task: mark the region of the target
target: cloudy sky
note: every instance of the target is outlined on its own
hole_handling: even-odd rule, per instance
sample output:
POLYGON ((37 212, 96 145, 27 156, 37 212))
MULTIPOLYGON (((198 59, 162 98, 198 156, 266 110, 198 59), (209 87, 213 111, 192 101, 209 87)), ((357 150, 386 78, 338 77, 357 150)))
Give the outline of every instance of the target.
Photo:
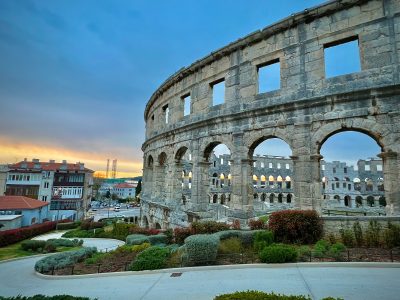
POLYGON ((180 68, 241 37, 301 10, 324 2, 320 0, 285 0, 277 1, 243 0, 228 1, 222 0, 114 0, 0 0, 0 163, 10 163, 27 158, 53 159, 85 162, 87 167, 104 172, 107 158, 118 159, 118 176, 141 174, 142 160, 141 144, 144 140, 144 126, 143 113, 145 105, 154 90, 169 76, 180 68))

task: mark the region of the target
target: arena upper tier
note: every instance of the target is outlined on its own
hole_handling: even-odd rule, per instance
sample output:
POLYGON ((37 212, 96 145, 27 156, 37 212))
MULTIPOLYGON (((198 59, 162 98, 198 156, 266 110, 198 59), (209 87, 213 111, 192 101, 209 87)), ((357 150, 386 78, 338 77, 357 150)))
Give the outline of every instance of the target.
MULTIPOLYGON (((294 15, 236 41, 181 70, 166 80, 154 93, 147 104, 144 115, 146 124, 146 140, 142 147, 144 160, 141 216, 143 224, 165 228, 186 225, 192 220, 209 218, 218 219, 221 212, 210 200, 210 157, 213 150, 218 144, 224 144, 229 148, 232 192, 229 207, 223 206, 224 212, 228 217, 245 220, 254 215, 253 156, 254 149, 262 142, 273 137, 283 139, 292 149, 293 175, 292 181, 293 197, 290 202, 297 208, 322 210, 324 204, 320 166, 320 148, 327 139, 338 132, 351 130, 365 133, 375 140, 381 148, 380 157, 383 161, 384 195, 387 203, 386 214, 393 216, 400 216, 400 167, 398 154, 400 150, 400 118, 399 114, 400 92, 400 0, 343 0, 329 2, 294 15), (360 62, 360 69, 348 74, 330 77, 326 75, 326 53, 343 44, 354 44, 358 46, 357 52, 360 62), (259 82, 262 72, 271 66, 278 67, 279 86, 273 90, 264 90, 263 83, 259 82), (182 173, 186 161, 192 165, 191 198, 183 202, 182 173), (216 91, 222 88, 224 96, 219 99, 216 91)), ((339 65, 346 62, 335 61, 339 65)))

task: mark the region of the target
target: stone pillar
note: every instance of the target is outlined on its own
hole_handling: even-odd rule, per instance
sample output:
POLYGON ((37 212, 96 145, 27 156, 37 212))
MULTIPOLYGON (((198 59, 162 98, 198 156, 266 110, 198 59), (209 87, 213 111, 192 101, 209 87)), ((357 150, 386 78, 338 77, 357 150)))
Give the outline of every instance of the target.
POLYGON ((386 204, 387 202, 386 211, 387 215, 394 216, 400 215, 400 196, 399 173, 399 168, 398 153, 390 151, 391 152, 383 152, 378 155, 383 161, 384 185, 386 204))
POLYGON ((253 211, 253 189, 252 166, 254 160, 244 159, 237 159, 232 161, 232 168, 231 166, 232 174, 232 182, 233 180, 232 188, 232 192, 233 196, 231 205, 233 209, 242 209, 249 212, 253 211))
POLYGON ((165 183, 167 175, 166 171, 167 171, 165 164, 161 165, 157 162, 158 163, 155 163, 152 188, 153 189, 152 196, 152 200, 158 202, 165 200, 167 192, 165 187, 165 183))
POLYGON ((142 190, 142 198, 146 200, 150 200, 152 196, 153 188, 152 190, 153 185, 153 181, 154 171, 153 166, 149 167, 144 167, 143 171, 142 190))
POLYGON ((321 212, 322 192, 320 173, 320 161, 323 157, 318 154, 313 155, 305 155, 291 156, 293 163, 293 186, 295 199, 295 207, 299 209, 314 209, 320 213, 321 212))
POLYGON ((192 197, 195 211, 205 211, 208 204, 208 193, 210 185, 209 170, 211 163, 203 161, 199 161, 200 157, 197 157, 197 161, 195 160, 193 168, 192 189, 192 197))

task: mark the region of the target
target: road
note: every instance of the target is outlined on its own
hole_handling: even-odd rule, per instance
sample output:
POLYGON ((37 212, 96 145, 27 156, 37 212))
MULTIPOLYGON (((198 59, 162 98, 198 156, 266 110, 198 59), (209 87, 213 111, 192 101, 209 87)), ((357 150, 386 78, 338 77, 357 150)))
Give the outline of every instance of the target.
POLYGON ((399 299, 400 289, 399 281, 400 275, 400 264, 359 263, 311 264, 259 265, 253 265, 205 267, 159 271, 130 272, 110 274, 93 275, 46 277, 34 274, 33 265, 40 257, 31 257, 18 260, 0 263, 0 295, 5 296, 44 294, 48 295, 67 294, 96 298, 100 300, 113 299, 161 299, 165 300, 196 299, 212 299, 215 295, 234 291, 251 289, 269 291, 273 291, 277 293, 310 295, 314 299, 320 299, 328 296, 341 297, 347 300, 358 299, 370 299, 395 300, 399 299), (171 277, 171 272, 184 272, 178 277, 171 277))

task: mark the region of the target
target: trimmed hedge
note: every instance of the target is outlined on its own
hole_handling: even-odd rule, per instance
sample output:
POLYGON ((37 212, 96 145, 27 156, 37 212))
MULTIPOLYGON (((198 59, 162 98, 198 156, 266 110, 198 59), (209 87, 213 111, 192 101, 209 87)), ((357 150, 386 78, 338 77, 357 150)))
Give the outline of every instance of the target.
POLYGON ((142 234, 131 234, 133 235, 128 235, 126 239, 126 244, 129 245, 139 245, 145 243, 149 243, 152 245, 164 245, 168 243, 168 238, 165 234, 151 235, 147 236, 142 234))
POLYGON ((46 244, 46 241, 38 240, 26 240, 21 243, 21 246, 22 250, 29 251, 38 251, 39 249, 43 250, 46 244))
POLYGON ((209 234, 221 231, 225 231, 230 229, 230 226, 225 223, 218 222, 214 221, 207 221, 203 222, 193 222, 191 225, 192 234, 209 234))
POLYGON ((312 299, 308 296, 298 295, 288 295, 290 296, 279 294, 271 293, 267 293, 259 291, 251 290, 247 290, 249 291, 240 291, 233 293, 226 294, 220 295, 215 297, 214 300, 310 300, 312 299))
MULTIPOLYGON (((39 294, 38 295, 30 296, 24 296, 8 297, 4 297, 0 296, 0 300, 89 300, 92 298, 75 296, 67 295, 63 295, 47 296, 39 294)), ((97 300, 97 298, 93 299, 96 300, 97 300)))
POLYGON ((254 238, 254 249, 257 251, 259 251, 270 245, 274 242, 274 236, 273 232, 265 230, 263 230, 255 233, 254 238))
POLYGON ((84 248, 74 251, 64 252, 45 257, 36 262, 35 267, 36 272, 47 272, 53 269, 61 269, 65 267, 74 265, 75 263, 80 262, 84 260, 92 255, 97 252, 96 247, 87 247, 89 248, 84 248))
POLYGON ((55 229, 56 225, 56 222, 45 222, 45 223, 33 225, 32 226, 15 229, 0 231, 0 247, 2 247, 19 242, 20 241, 45 233, 55 229))
POLYGON ((170 255, 170 249, 167 247, 162 247, 154 246, 149 248, 148 248, 139 253, 129 267, 129 270, 135 271, 148 270, 152 270, 165 268, 167 266, 167 262, 170 255))
POLYGON ((93 229, 100 228, 104 227, 104 224, 101 222, 95 222, 91 220, 85 220, 81 222, 80 228, 83 230, 88 230, 93 229))
POLYGON ((201 234, 197 235, 192 235, 185 239, 185 245, 188 261, 194 263, 215 262, 217 255, 219 243, 220 241, 218 237, 214 235, 201 234))
POLYGON ((75 229, 79 227, 80 225, 79 223, 75 222, 69 222, 67 223, 60 223, 57 225, 57 229, 60 230, 64 230, 75 229))
POLYGON ((320 239, 323 231, 322 220, 314 210, 285 210, 283 211, 273 212, 269 219, 269 229, 274 232, 275 239, 279 242, 308 244, 313 243, 320 239))
POLYGON ((83 244, 83 240, 74 239, 72 240, 68 239, 64 239, 60 238, 61 239, 51 239, 47 240, 46 244, 51 244, 55 246, 56 247, 75 247, 80 246, 83 244))
POLYGON ((259 254, 260 260, 264 263, 276 263, 295 262, 297 258, 297 253, 296 249, 292 246, 287 245, 283 244, 274 244, 272 245, 264 248, 259 254))

